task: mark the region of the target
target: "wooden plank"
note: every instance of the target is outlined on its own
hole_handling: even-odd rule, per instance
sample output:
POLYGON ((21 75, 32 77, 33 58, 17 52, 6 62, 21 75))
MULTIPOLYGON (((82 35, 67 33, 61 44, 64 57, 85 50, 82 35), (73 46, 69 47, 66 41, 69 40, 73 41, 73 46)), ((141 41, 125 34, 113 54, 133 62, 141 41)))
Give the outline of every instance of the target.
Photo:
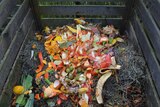
POLYGON ((144 81, 145 85, 144 86, 146 87, 144 87, 146 95, 146 99, 147 97, 146 102, 148 107, 159 107, 160 103, 160 101, 159 97, 155 88, 155 86, 150 73, 147 69, 146 72, 145 72, 147 76, 146 75, 145 82, 144 81))
MULTIPOLYGON (((95 0, 87 0, 87 2, 123 2, 128 0, 97 0, 99 1, 95 0)), ((86 2, 86 0, 54 0, 54 2, 86 2)), ((53 2, 53 0, 46 0, 44 1, 46 2, 53 2)), ((43 1, 45 0, 39 0, 37 1, 43 1)))
POLYGON ((14 2, 11 0, 2 0, 0 3, 0 28, 1 28, 3 24, 7 21, 7 17, 11 14, 11 12, 16 6, 16 2, 14 2))
MULTIPOLYGON (((118 1, 127 1, 125 0, 98 0, 100 1, 93 0, 89 0, 86 2, 92 2, 92 5, 83 3, 87 1, 83 0, 80 1, 83 2, 81 5, 62 5, 45 5, 37 6, 39 5, 38 2, 57 2, 68 3, 68 1, 61 0, 55 1, 57 0, 52 1, 54 0, 35 0, 31 2, 34 4, 34 9, 37 16, 37 20, 40 24, 39 25, 40 27, 44 27, 44 25, 48 24, 53 26, 53 23, 51 24, 45 19, 46 20, 42 20, 39 18, 64 18, 65 16, 65 19, 68 18, 78 17, 84 15, 82 16, 86 18, 90 18, 92 17, 97 18, 98 16, 102 18, 110 17, 123 17, 125 9, 125 3, 124 3, 116 4, 118 1), (98 3, 99 2, 103 3, 102 2, 106 3, 105 2, 109 3, 110 2, 114 2, 116 5, 98 5, 100 6, 94 5, 93 1, 94 2, 98 3), (100 10, 102 11, 97 11, 100 10)), ((61 23, 60 26, 63 24, 63 25, 67 23, 64 23, 64 24, 58 19, 58 24, 59 22, 61 23)), ((70 2, 75 2, 79 0, 77 0, 70 0, 70 2)), ((54 20, 52 21, 52 19, 49 19, 50 21, 54 22, 54 20)), ((66 20, 70 23, 72 21, 66 20)), ((54 27, 58 25, 59 26, 57 23, 54 27)), ((104 19, 100 19, 102 20, 104 19)), ((66 21, 62 21, 64 22, 66 21)), ((99 21, 101 22, 103 21, 99 21)))
POLYGON ((129 20, 127 19, 131 19, 129 18, 132 17, 134 9, 135 4, 135 0, 128 0, 125 2, 126 6, 126 11, 124 17, 124 19, 129 20))
MULTIPOLYGON (((122 31, 124 31, 124 23, 122 19, 123 18, 114 18, 116 19, 112 18, 111 19, 107 18, 109 19, 105 18, 86 18, 86 21, 93 23, 99 23, 103 26, 105 26, 109 24, 109 25, 113 25, 117 28, 118 28, 122 31)), ((53 27, 51 28, 56 28, 58 26, 62 26, 67 24, 71 24, 75 22, 74 21, 73 18, 43 18, 42 20, 41 18, 42 25, 43 27, 48 26, 53 27)))
POLYGON ((108 16, 106 15, 113 16, 124 16, 125 11, 125 7, 111 6, 98 6, 94 5, 96 6, 44 6, 38 7, 39 11, 39 14, 46 16, 66 16, 79 15, 94 16, 92 15, 103 16, 108 16))
POLYGON ((148 0, 143 2, 145 3, 147 9, 151 12, 150 13, 154 19, 159 28, 160 28, 160 20, 159 22, 160 14, 160 10, 159 12, 160 8, 160 0, 148 0))
POLYGON ((86 0, 88 1, 84 0, 53 0, 55 1, 51 0, 44 0, 46 1, 42 0, 37 0, 33 1, 38 3, 35 4, 39 4, 36 6, 63 6, 61 5, 66 6, 80 6, 89 5, 87 6, 92 5, 107 6, 116 6, 114 7, 122 6, 124 7, 125 6, 125 2, 128 0, 97 0, 99 1, 95 0, 86 0))
MULTIPOLYGON (((158 96, 157 93, 154 83, 152 79, 150 71, 146 68, 145 70, 147 71, 143 72, 146 74, 146 80, 145 78, 144 83, 147 83, 143 86, 145 86, 145 90, 146 96, 147 97, 146 100, 148 107, 158 107, 159 104, 160 106, 160 101, 158 96)), ((137 52, 140 53, 142 52, 138 41, 137 38, 138 34, 137 36, 134 30, 133 26, 131 22, 128 23, 127 31, 127 35, 129 38, 129 40, 131 40, 133 44, 137 44, 135 45, 134 45, 137 52)))
POLYGON ((12 18, 6 27, 3 31, 0 37, 0 53, 1 51, 0 57, 0 61, 4 56, 4 55, 6 52, 13 38, 16 33, 16 31, 17 31, 27 12, 28 6, 29 8, 28 3, 30 1, 26 0, 25 0, 22 5, 21 5, 16 13, 12 18))
POLYGON ((154 81, 155 86, 159 95, 160 95, 160 81, 159 83, 160 79, 159 77, 160 75, 160 66, 158 62, 152 47, 145 33, 143 28, 142 27, 138 18, 139 17, 135 17, 132 22, 132 24, 136 33, 136 35, 142 50, 146 60, 152 76, 152 78, 154 81))
POLYGON ((14 37, 11 44, 8 49, 5 55, 1 64, 0 65, 0 73, 3 75, 0 75, 0 94, 7 78, 9 73, 14 61, 17 54, 25 36, 28 31, 29 27, 31 24, 31 22, 33 18, 31 12, 31 11, 30 9, 27 13, 27 14, 24 20, 21 25, 19 30, 14 37))
MULTIPOLYGON (((18 82, 19 82, 19 81, 21 77, 21 72, 22 74, 21 69, 22 63, 18 60, 20 55, 20 53, 24 47, 25 43, 27 42, 28 38, 34 35, 35 31, 35 24, 33 20, 32 19, 32 23, 30 27, 29 26, 29 30, 26 36, 25 37, 25 38, 22 44, 19 52, 12 67, 11 71, 7 80, 3 89, 2 94, 0 97, 0 107, 9 107, 11 99, 12 99, 12 90, 14 85, 18 82)), ((25 26, 24 24, 23 26, 25 26)))
POLYGON ((141 50, 139 49, 141 49, 138 42, 135 32, 133 26, 130 21, 129 21, 126 28, 126 31, 125 31, 129 39, 130 42, 131 40, 132 44, 137 44, 133 46, 135 47, 134 48, 136 51, 141 53, 141 50))
POLYGON ((144 2, 143 4, 141 0, 140 0, 137 5, 137 7, 136 11, 138 15, 141 18, 144 25, 144 27, 146 30, 148 34, 148 37, 150 38, 148 38, 151 42, 154 48, 155 53, 156 51, 156 56, 159 60, 160 62, 160 31, 156 24, 151 15, 146 8, 144 4, 144 2))

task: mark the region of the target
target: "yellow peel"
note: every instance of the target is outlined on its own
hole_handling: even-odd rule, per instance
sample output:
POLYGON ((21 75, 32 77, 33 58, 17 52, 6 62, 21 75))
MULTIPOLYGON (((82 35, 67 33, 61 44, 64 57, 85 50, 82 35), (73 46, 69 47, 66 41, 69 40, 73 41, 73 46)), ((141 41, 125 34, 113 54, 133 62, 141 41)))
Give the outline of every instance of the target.
POLYGON ((19 95, 23 93, 25 89, 23 88, 25 87, 18 85, 20 86, 15 86, 13 89, 14 94, 19 95))
POLYGON ((99 73, 104 74, 112 71, 110 70, 108 70, 102 71, 103 69, 99 71, 99 73))
POLYGON ((102 92, 103 86, 106 81, 111 75, 113 73, 110 72, 105 73, 107 74, 102 75, 98 81, 96 88, 96 97, 97 101, 99 104, 103 104, 102 92))
POLYGON ((49 34, 50 33, 50 29, 47 25, 44 30, 46 34, 49 34))
POLYGON ((80 19, 76 18, 74 19, 78 24, 82 24, 82 21, 80 19))
POLYGON ((88 88, 81 88, 77 91, 81 94, 84 93, 88 91, 88 88))
POLYGON ((115 39, 119 42, 124 42, 124 40, 122 38, 118 37, 115 39))
POLYGON ((66 27, 72 32, 75 33, 77 33, 77 30, 69 26, 66 27))
POLYGON ((113 38, 112 45, 115 45, 117 41, 118 40, 114 39, 113 38))
POLYGON ((46 66, 47 62, 46 60, 42 60, 42 61, 46 66))

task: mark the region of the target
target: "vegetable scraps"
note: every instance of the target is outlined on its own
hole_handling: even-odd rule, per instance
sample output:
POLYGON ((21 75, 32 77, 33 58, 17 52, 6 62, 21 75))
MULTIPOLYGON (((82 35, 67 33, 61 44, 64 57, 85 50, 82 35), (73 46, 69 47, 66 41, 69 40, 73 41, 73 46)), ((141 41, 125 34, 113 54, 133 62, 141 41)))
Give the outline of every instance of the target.
MULTIPOLYGON (((34 80, 38 87, 34 92, 34 98, 31 93, 29 100, 25 99, 27 106, 33 104, 33 99, 37 100, 44 99, 49 99, 54 98, 58 100, 53 103, 49 102, 48 104, 59 105, 63 104, 63 101, 68 101, 66 100, 71 99, 73 104, 83 107, 88 107, 92 101, 94 94, 96 97, 99 104, 103 103, 102 97, 101 93, 104 82, 111 76, 112 72, 121 68, 121 66, 115 63, 115 58, 113 50, 114 46, 119 42, 124 42, 124 40, 119 37, 119 33, 117 29, 115 29, 113 25, 108 25, 103 28, 98 27, 91 23, 87 23, 83 19, 79 19, 75 18, 76 24, 72 25, 66 25, 62 27, 58 27, 53 30, 48 27, 45 27, 44 32, 45 34, 43 38, 44 40, 38 42, 44 42, 45 50, 48 56, 44 56, 41 51, 38 52, 38 56, 39 64, 35 72, 35 76, 34 80), (99 79, 100 77, 97 87, 93 88, 93 81, 99 79), (96 89, 99 94, 94 93, 96 89)), ((22 90, 16 94, 20 94, 21 95, 17 98, 22 97, 24 100, 24 95, 22 90)), ((27 82, 23 82, 25 89, 28 90, 30 86, 25 86, 27 82)))

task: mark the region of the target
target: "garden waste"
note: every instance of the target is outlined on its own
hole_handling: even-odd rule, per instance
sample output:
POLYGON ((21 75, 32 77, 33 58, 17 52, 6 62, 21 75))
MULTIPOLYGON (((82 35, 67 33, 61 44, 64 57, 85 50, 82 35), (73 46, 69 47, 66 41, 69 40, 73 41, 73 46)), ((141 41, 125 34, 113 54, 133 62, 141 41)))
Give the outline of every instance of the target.
MULTIPOLYGON (((104 102, 102 96, 103 85, 104 85, 107 79, 113 75, 116 75, 119 70, 121 69, 122 65, 117 63, 116 60, 117 58, 113 50, 115 46, 125 42, 117 29, 115 29, 113 25, 108 25, 102 28, 97 24, 89 23, 84 20, 80 18, 74 18, 75 24, 65 25, 61 27, 57 27, 56 29, 49 28, 48 26, 45 27, 42 33, 36 33, 35 35, 36 41, 43 45, 43 50, 38 48, 38 44, 34 43, 32 44, 31 49, 30 56, 29 60, 33 60, 37 63, 31 73, 26 73, 22 76, 22 80, 21 85, 18 85, 13 88, 13 91, 15 95, 15 100, 14 104, 18 106, 33 107, 35 101, 43 101, 47 103, 47 105, 51 107, 59 105, 59 106, 63 105, 63 102, 69 102, 74 106, 89 107, 93 100, 96 99, 98 104, 103 104, 104 102)), ((118 76, 117 81, 118 83, 118 76)))

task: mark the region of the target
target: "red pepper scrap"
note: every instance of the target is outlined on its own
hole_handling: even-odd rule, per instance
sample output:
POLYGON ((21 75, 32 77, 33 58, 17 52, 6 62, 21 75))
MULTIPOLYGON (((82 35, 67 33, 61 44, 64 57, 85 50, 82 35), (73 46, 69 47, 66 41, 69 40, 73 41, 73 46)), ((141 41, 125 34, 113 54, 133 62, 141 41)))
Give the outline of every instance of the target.
POLYGON ((38 70, 37 68, 36 73, 39 73, 43 68, 44 67, 43 60, 42 52, 39 52, 38 55, 40 61, 40 65, 38 65, 38 70))

